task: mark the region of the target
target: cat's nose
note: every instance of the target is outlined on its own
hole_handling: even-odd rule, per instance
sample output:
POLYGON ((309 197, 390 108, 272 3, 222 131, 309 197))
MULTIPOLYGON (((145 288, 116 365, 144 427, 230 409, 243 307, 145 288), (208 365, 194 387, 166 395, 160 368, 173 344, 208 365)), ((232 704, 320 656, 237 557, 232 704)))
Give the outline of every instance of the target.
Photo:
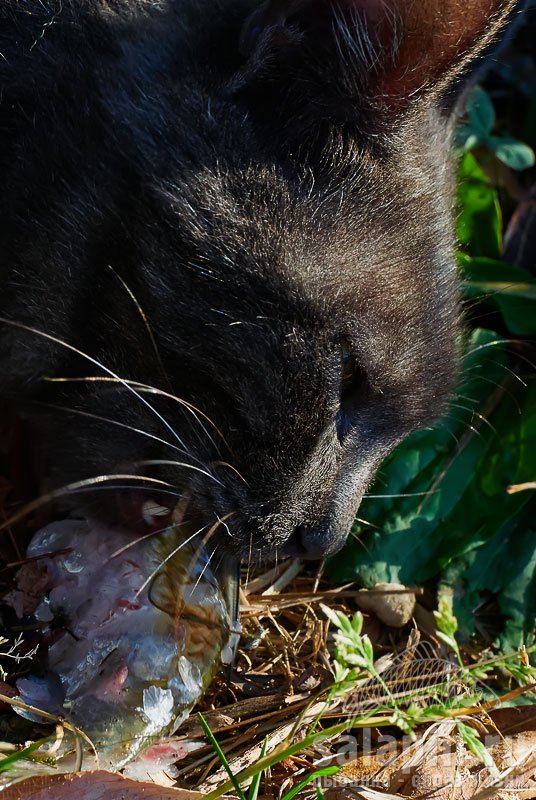
POLYGON ((342 529, 322 524, 301 524, 296 527, 284 546, 283 550, 284 554, 297 558, 308 559, 322 559, 339 551, 346 541, 347 531, 342 529))

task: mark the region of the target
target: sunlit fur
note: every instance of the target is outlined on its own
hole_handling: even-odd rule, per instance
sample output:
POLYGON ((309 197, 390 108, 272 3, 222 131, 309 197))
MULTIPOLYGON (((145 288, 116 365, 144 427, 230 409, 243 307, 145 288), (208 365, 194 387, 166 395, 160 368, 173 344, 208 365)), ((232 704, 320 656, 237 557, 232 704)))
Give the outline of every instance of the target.
MULTIPOLYGON (((439 415, 455 381, 458 317, 452 230, 453 187, 449 152, 452 124, 444 103, 421 99, 381 110, 370 75, 378 76, 378 49, 357 10, 325 3, 314 25, 304 8, 289 26, 266 32, 250 54, 240 49, 241 34, 255 3, 184 0, 3 0, 0 38, 1 284, 0 314, 18 325, 0 325, 1 392, 36 422, 46 490, 104 474, 149 474, 191 495, 190 511, 205 525, 235 514, 218 532, 235 555, 271 558, 279 550, 314 556, 340 546, 378 463, 400 439, 439 415), (341 409, 341 336, 351 343, 359 369, 353 393, 341 409), (43 380, 86 376, 110 380, 43 380), (162 390, 148 396, 139 384, 162 390)), ((111 513, 102 492, 87 502, 73 494, 73 504, 96 516, 111 513)))

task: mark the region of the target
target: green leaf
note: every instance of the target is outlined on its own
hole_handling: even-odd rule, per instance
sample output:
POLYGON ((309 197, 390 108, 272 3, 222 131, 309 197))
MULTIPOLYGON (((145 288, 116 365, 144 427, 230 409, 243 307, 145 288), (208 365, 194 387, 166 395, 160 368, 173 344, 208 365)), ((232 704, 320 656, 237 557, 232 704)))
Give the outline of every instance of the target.
POLYGON ((484 764, 493 776, 497 776, 498 772, 497 768, 489 752, 480 738, 476 730, 460 721, 456 721, 456 725, 459 735, 466 746, 481 763, 484 764))
POLYGON ((405 712, 399 709, 394 709, 389 721, 398 727, 402 732, 408 736, 414 741, 416 737, 414 730, 415 722, 416 722, 413 718, 411 713, 405 712))
POLYGON ((494 137, 490 136, 486 140, 487 145, 498 159, 514 170, 521 171, 532 167, 536 162, 536 157, 532 148, 520 141, 512 137, 503 136, 499 137, 494 137))
POLYGON ((320 607, 323 612, 329 620, 336 628, 341 629, 341 622, 339 614, 328 606, 320 602, 320 607))
POLYGON ((438 638, 452 650, 457 653, 458 647, 456 641, 453 637, 446 634, 439 630, 436 634, 437 638, 438 638))
POLYGON ((456 148, 463 153, 469 152, 479 146, 483 141, 477 133, 469 126, 460 126, 456 132, 456 148))
POLYGON ((472 154, 467 153, 460 159, 458 189, 458 203, 457 236, 462 245, 474 256, 484 256, 495 258, 499 257, 502 247, 502 214, 498 199, 498 194, 472 154))
POLYGON ((502 261, 480 257, 472 257, 460 252, 458 260, 464 276, 463 284, 464 296, 473 299, 481 299, 497 307, 501 312, 508 329, 516 336, 529 336, 536 335, 536 280, 530 273, 523 269, 502 261))
POLYGON ((479 603, 482 596, 492 593, 498 597, 499 610, 504 615, 505 624, 497 644, 506 652, 516 651, 523 644, 529 644, 534 638, 534 623, 536 616, 536 531, 530 527, 530 518, 535 514, 534 503, 529 503, 525 513, 498 529, 493 537, 473 555, 468 566, 457 576, 460 590, 455 605, 456 613, 464 622, 466 635, 472 632, 475 608, 479 603))
POLYGON ((362 613, 358 611, 354 615, 352 619, 352 627, 356 635, 360 635, 362 631, 364 619, 362 613))
POLYGON ((438 610, 433 612, 435 618, 438 631, 448 638, 453 640, 458 627, 457 620, 453 613, 453 598, 452 593, 444 589, 439 593, 439 601, 438 610))
POLYGON ((495 124, 495 111, 491 100, 488 94, 482 87, 477 85, 471 90, 466 103, 466 108, 469 125, 474 132, 484 137, 488 135, 492 130, 495 124))

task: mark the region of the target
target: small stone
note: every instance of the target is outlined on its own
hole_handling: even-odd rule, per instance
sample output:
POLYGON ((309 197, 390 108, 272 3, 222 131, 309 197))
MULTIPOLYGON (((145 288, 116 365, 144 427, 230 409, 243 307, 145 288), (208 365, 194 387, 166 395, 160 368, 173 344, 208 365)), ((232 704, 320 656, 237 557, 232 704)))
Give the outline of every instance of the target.
POLYGON ((400 628, 407 624, 411 619, 414 613, 416 602, 415 594, 410 590, 404 591, 407 587, 397 583, 378 583, 370 590, 364 590, 357 598, 357 604, 361 610, 373 612, 382 622, 391 627, 400 628))

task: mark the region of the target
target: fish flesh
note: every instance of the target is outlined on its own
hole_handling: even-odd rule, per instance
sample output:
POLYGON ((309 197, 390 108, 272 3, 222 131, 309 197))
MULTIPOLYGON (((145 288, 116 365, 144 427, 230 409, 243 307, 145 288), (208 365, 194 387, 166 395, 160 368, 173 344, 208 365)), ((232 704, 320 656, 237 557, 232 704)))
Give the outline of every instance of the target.
POLYGON ((42 627, 47 648, 46 671, 17 680, 18 697, 27 704, 67 720, 91 740, 102 768, 117 771, 176 730, 202 695, 221 662, 230 662, 239 633, 230 597, 237 593, 228 589, 236 577, 236 565, 220 567, 216 576, 199 532, 192 533, 182 524, 171 523, 132 542, 132 536, 77 520, 67 520, 51 523, 35 535, 28 548, 28 562, 17 574, 18 587, 7 600, 22 613, 28 613, 29 585, 39 586, 39 598, 34 598, 33 616, 42 627))

